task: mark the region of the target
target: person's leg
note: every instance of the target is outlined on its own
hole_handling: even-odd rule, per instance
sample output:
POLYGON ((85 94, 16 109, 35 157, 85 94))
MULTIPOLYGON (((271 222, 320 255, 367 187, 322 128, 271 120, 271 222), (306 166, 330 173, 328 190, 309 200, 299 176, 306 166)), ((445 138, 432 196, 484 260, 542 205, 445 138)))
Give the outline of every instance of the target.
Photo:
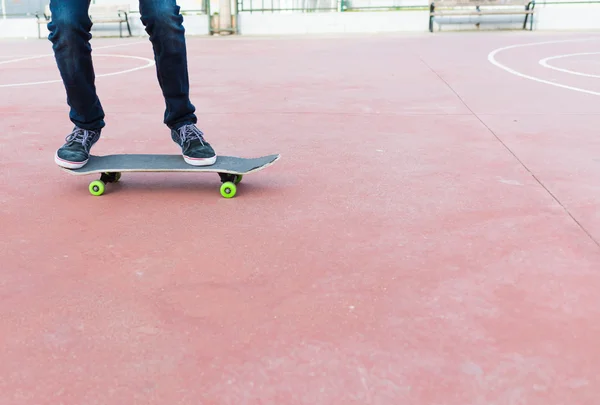
POLYGON ((70 108, 69 118, 75 125, 73 132, 67 137, 65 145, 58 150, 55 159, 56 163, 64 167, 77 168, 86 164, 89 157, 89 150, 99 138, 101 130, 104 126, 104 112, 96 92, 95 81, 95 75, 91 56, 90 33, 92 25, 88 14, 89 0, 50 0, 50 10, 52 15, 51 22, 47 25, 50 33, 48 38, 51 42, 57 64, 66 92, 68 104, 70 108))
POLYGON ((185 32, 183 25, 183 16, 179 13, 180 9, 175 0, 139 0, 141 20, 144 25, 153 46, 158 81, 166 104, 164 122, 171 130, 172 139, 181 146, 184 158, 187 163, 200 166, 213 164, 216 160, 215 152, 209 143, 204 139, 203 134, 196 126, 197 120, 194 107, 190 100, 189 93, 189 81, 185 32))

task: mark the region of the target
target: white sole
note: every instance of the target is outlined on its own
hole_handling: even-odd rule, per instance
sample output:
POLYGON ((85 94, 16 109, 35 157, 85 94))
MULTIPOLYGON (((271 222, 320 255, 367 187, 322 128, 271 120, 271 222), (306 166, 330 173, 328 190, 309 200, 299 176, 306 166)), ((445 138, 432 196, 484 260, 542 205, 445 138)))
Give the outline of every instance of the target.
POLYGON ((216 156, 209 158, 191 158, 184 155, 183 157, 186 163, 193 166, 208 166, 212 165, 216 162, 217 158, 216 156))
POLYGON ((88 161, 89 160, 86 160, 82 162, 70 162, 62 159, 58 157, 58 155, 56 152, 55 157, 55 163, 59 166, 64 168, 73 169, 78 169, 86 165, 88 161))

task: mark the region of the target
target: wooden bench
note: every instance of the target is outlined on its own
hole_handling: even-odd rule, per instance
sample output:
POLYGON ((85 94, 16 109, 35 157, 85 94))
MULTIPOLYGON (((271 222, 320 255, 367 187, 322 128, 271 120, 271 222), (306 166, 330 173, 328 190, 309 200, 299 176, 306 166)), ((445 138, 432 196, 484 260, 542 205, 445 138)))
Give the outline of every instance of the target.
MULTIPOLYGON (((104 23, 119 23, 119 29, 120 37, 123 37, 123 24, 126 24, 127 30, 130 37, 132 36, 131 29, 128 16, 130 11, 130 6, 125 4, 121 5, 99 5, 91 4, 89 8, 89 15, 93 24, 104 23)), ((42 15, 36 14, 38 25, 38 35, 41 39, 41 25, 47 25, 51 20, 51 13, 49 5, 46 5, 42 15)))
MULTIPOLYGON (((435 0, 430 3, 429 31, 433 33, 433 24, 435 17, 458 16, 473 16, 496 15, 524 15, 523 29, 526 29, 528 18, 529 17, 531 31, 533 27, 533 23, 535 0, 435 0)), ((475 24, 479 25, 479 21, 475 24)))

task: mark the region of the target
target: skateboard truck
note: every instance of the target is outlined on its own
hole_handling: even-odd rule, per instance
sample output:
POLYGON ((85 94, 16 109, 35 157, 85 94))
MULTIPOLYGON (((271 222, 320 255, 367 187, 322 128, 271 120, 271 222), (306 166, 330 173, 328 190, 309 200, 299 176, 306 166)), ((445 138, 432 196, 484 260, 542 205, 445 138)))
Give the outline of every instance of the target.
POLYGON ((116 183, 120 180, 121 176, 121 172, 102 172, 99 180, 92 181, 89 185, 89 190, 92 195, 98 196, 104 194, 106 184, 111 183, 116 183))

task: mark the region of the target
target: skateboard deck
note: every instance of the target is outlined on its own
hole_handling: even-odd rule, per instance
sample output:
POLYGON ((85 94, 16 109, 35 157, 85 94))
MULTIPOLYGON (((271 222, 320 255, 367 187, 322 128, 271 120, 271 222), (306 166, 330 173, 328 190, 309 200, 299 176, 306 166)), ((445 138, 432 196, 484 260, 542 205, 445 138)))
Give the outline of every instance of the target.
POLYGON ((60 168, 73 175, 80 175, 101 174, 100 179, 91 182, 88 189, 92 195, 98 196, 104 193, 106 184, 118 182, 123 172, 206 172, 219 174, 222 183, 220 191, 222 196, 226 198, 232 198, 237 192, 237 186, 244 175, 259 171, 271 165, 280 158, 280 154, 276 154, 254 158, 246 158, 230 156, 218 156, 216 162, 209 166, 193 166, 186 163, 181 155, 147 154, 117 154, 100 156, 91 155, 88 162, 84 167, 77 169, 60 168))

